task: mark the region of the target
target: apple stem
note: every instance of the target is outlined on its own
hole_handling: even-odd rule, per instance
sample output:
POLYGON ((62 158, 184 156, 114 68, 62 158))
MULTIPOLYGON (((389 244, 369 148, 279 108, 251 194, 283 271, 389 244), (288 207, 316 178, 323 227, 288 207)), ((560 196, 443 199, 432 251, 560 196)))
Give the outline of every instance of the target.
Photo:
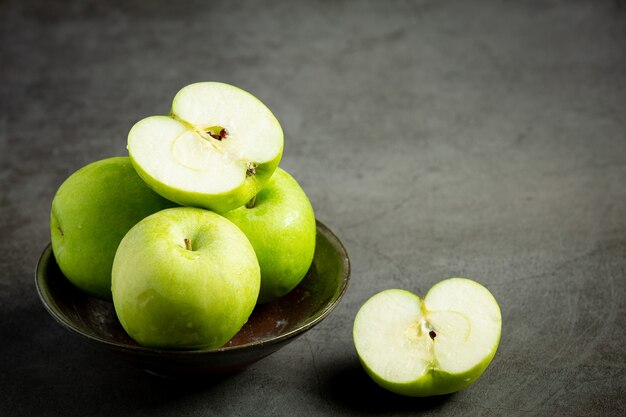
POLYGON ((249 177, 255 175, 256 175, 256 171, 257 165, 251 162, 250 161, 247 165, 247 167, 246 176, 249 177))
POLYGON ((246 208, 254 208, 256 204, 256 196, 255 194, 246 204, 246 208))
POLYGON ((184 238, 184 240, 185 246, 187 250, 191 251, 193 250, 192 247, 191 241, 187 238, 184 238))

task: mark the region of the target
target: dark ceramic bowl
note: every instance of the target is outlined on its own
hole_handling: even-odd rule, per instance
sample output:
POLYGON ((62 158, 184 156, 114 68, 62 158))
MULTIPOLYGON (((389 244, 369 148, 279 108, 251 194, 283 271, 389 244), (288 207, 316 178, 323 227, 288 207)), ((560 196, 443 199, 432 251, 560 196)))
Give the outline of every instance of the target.
POLYGON ((58 268, 50 244, 45 248, 37 265, 36 282, 39 295, 48 312, 64 327, 78 334, 96 346, 106 349, 118 357, 154 374, 170 377, 227 373, 238 370, 274 352, 312 328, 330 314, 340 301, 347 288, 350 274, 349 258, 345 249, 337 237, 323 224, 317 221, 317 241, 314 259, 310 270, 299 286, 287 295, 273 302, 257 306, 243 328, 224 347, 207 350, 160 350, 140 346, 128 336, 117 319, 112 303, 88 296, 71 285, 58 268))

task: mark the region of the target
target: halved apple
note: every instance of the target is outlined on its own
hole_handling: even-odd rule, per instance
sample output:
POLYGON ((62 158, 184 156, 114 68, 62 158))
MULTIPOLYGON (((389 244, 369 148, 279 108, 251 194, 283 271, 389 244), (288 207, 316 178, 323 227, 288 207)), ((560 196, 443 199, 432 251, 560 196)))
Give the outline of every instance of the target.
POLYGON ((258 193, 277 167, 282 155, 284 140, 282 128, 274 115, 264 104, 251 94, 231 85, 215 82, 202 82, 189 85, 180 90, 174 98, 170 116, 150 116, 135 124, 128 134, 128 149, 130 158, 137 172, 148 185, 162 196, 181 205, 201 207, 221 213, 243 205, 258 193))
POLYGON ((427 396, 451 393, 467 387, 481 375, 494 357, 499 343, 501 330, 501 314, 498 304, 492 294, 483 286, 474 281, 463 278, 452 278, 441 281, 431 288, 424 298, 404 290, 394 289, 382 291, 365 302, 355 317, 353 332, 355 346, 362 365, 371 378, 382 387, 396 393, 411 396, 427 396))

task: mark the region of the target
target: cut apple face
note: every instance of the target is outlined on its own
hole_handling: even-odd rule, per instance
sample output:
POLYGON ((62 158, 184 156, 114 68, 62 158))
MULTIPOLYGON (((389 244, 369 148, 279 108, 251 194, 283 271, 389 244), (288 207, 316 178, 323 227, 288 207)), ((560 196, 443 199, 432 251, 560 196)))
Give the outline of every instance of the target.
POLYGON ((264 104, 251 94, 228 84, 213 82, 201 82, 184 87, 174 98, 170 116, 150 116, 135 124, 128 135, 128 150, 133 165, 144 181, 160 195, 181 205, 201 207, 221 213, 241 206, 257 194, 273 173, 281 159, 284 140, 282 128, 273 114, 264 104))
POLYGON ((353 333, 356 350, 365 369, 375 382, 390 391, 409 396, 426 396, 450 393, 468 386, 482 374, 492 360, 498 347, 501 330, 501 313, 495 298, 486 288, 474 281, 463 278, 451 278, 439 282, 422 298, 405 290, 393 289, 380 292, 368 300, 360 309, 355 319, 353 333))

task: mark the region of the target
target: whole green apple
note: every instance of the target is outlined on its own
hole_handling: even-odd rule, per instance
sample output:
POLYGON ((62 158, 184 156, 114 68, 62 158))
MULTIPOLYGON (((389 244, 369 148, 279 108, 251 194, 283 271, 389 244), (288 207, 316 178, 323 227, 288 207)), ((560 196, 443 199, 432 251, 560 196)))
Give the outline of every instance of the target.
POLYGON ((124 329, 138 343, 144 346, 159 348, 188 349, 220 347, 233 337, 246 322, 256 303, 260 284, 260 270, 254 250, 245 235, 227 219, 207 210, 187 207, 180 207, 160 211, 140 221, 123 238, 116 253, 112 273, 112 289, 115 311, 124 329))
POLYGON ((137 122, 130 131, 128 137, 128 151, 136 170, 148 185, 164 197, 185 206, 195 206, 221 213, 243 205, 259 192, 277 167, 282 155, 284 138, 281 126, 270 110, 260 101, 250 93, 228 84, 213 82, 202 82, 186 86, 177 93, 173 101, 170 116, 152 116, 137 122))
POLYGON ((450 278, 442 281, 433 286, 423 298, 404 290, 397 289, 385 290, 375 295, 362 305, 355 318, 353 332, 355 346, 362 365, 371 378, 382 387, 396 393, 409 396, 427 396, 451 393, 467 387, 483 373, 496 353, 500 338, 502 321, 499 306, 492 294, 484 287, 476 282, 465 278, 450 278))
POLYGON ((177 206, 149 189, 134 170, 128 157, 114 157, 95 162, 81 168, 64 181, 56 193, 52 203, 50 219, 51 242, 56 261, 66 278, 80 289, 94 296, 104 299, 111 300, 111 268, 118 245, 128 230, 144 217, 163 209, 177 206))
POLYGON ((237 225, 247 236, 255 250, 261 269, 261 288, 259 296, 259 303, 269 302, 286 294, 296 287, 305 276, 312 262, 315 250, 316 238, 316 223, 313 209, 307 196, 293 177, 281 168, 277 168, 270 180, 254 199, 244 206, 228 212, 223 215, 237 225))

